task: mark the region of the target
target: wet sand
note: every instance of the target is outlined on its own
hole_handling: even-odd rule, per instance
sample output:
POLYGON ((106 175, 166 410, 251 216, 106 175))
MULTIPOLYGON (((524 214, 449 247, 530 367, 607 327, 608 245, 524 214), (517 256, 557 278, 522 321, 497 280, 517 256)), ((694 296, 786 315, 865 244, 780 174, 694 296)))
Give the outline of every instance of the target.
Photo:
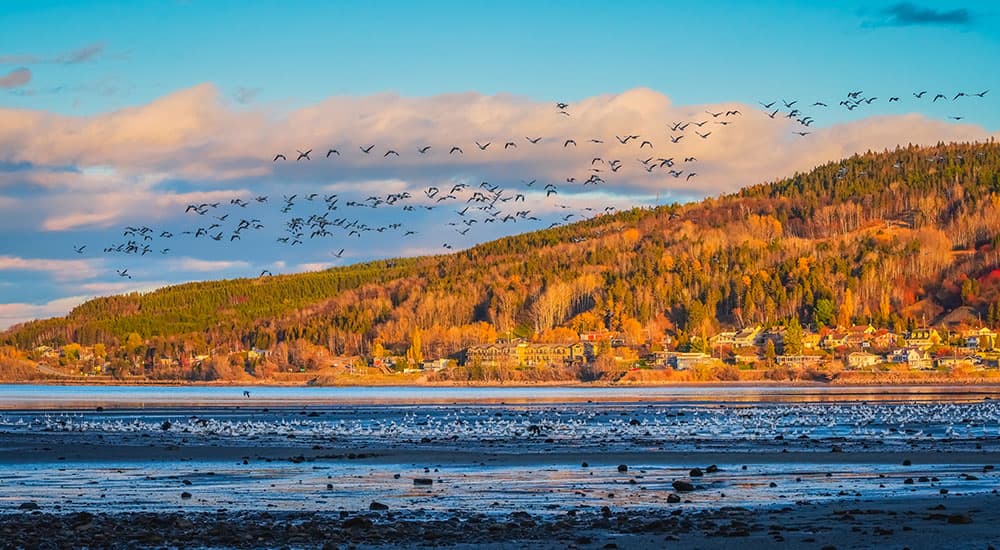
POLYGON ((782 403, 720 404, 632 403, 411 406, 302 406, 254 409, 226 407, 0 412, 0 548, 77 548, 188 547, 211 548, 335 547, 582 548, 986 548, 1000 543, 1000 474, 1000 418, 994 401, 946 403, 782 403))

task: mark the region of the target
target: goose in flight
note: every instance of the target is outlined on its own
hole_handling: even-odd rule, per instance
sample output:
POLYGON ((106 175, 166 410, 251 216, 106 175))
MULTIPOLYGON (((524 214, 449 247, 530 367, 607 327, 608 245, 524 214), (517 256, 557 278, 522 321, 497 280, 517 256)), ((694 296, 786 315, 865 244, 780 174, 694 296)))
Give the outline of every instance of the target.
POLYGON ((698 132, 695 132, 697 135, 703 139, 707 139, 712 133, 710 130, 708 133, 702 134, 698 132))
POLYGON ((283 160, 287 160, 287 157, 286 159, 285 155, 278 153, 280 154, 276 154, 272 162, 276 162, 279 159, 283 160))
POLYGON ((375 144, 370 144, 367 148, 359 146, 359 149, 366 154, 370 154, 371 150, 374 148, 375 144))
POLYGON ((653 148, 653 144, 649 141, 648 140, 644 140, 640 145, 640 149, 645 146, 647 145, 651 148, 653 148))
POLYGON ((512 142, 513 141, 509 141, 504 144, 504 148, 505 150, 511 147, 517 148, 515 147, 517 147, 516 143, 512 142))
POLYGON ((810 134, 812 132, 805 132, 797 131, 792 133, 797 134, 803 137, 810 134))
POLYGON ((82 245, 78 247, 74 247, 74 251, 78 254, 82 254, 87 245, 82 245))
POLYGON ((537 144, 542 138, 542 137, 531 138, 529 137, 525 137, 526 140, 533 144, 537 144))
POLYGON ((682 135, 679 135, 681 136, 671 136, 670 138, 671 142, 676 144, 677 143, 686 136, 682 135))
POLYGON ((484 144, 481 144, 477 141, 474 142, 481 151, 485 151, 491 144, 491 142, 488 142, 484 144))
POLYGON ((567 139, 564 143, 564 148, 571 144, 574 146, 578 145, 577 144, 574 139, 567 139))
POLYGON ((326 158, 328 158, 333 154, 337 154, 335 155, 341 156, 340 152, 336 149, 329 149, 327 153, 326 154, 326 158))
POLYGON ((763 108, 768 110, 778 101, 770 101, 772 102, 768 103, 759 102, 759 104, 763 106, 763 108))
POLYGON ((297 161, 301 160, 304 158, 307 160, 311 160, 309 156, 312 151, 312 149, 310 149, 304 152, 297 150, 299 154, 297 158, 297 161))
POLYGON ((988 89, 978 93, 972 95, 982 98, 990 91, 988 89))
POLYGON ((429 149, 430 151, 431 147, 430 145, 419 148, 418 149, 418 153, 422 154, 426 154, 429 149))
POLYGON ((333 253, 333 257, 334 256, 338 258, 341 258, 345 250, 346 249, 342 248, 337 253, 333 253))
POLYGON ((932 101, 932 103, 937 101, 939 99, 943 99, 947 100, 947 98, 944 94, 940 94, 940 93, 935 95, 932 101))
POLYGON ((452 147, 449 153, 450 154, 452 154, 456 152, 456 151, 460 154, 464 154, 461 148, 457 146, 453 146, 455 147, 452 147))
POLYGON ((127 268, 123 270, 116 269, 116 271, 120 277, 125 278, 132 279, 132 277, 128 272, 127 268))
POLYGON ((923 95, 927 93, 927 92, 928 91, 924 90, 919 92, 915 92, 912 94, 915 98, 919 99, 923 97, 923 95))
POLYGON ((399 153, 393 150, 388 150, 383 156, 384 158, 389 156, 391 154, 396 155, 394 156, 399 157, 399 153))
POLYGON ((564 102, 558 102, 556 105, 558 109, 563 110, 570 105, 564 102))

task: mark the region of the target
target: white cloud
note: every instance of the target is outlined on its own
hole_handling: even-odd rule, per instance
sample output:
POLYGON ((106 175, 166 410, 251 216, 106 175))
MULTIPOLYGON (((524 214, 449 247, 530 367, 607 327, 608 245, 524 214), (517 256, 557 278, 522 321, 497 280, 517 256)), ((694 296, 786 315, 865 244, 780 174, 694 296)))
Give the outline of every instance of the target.
POLYGON ((23 271, 44 272, 49 274, 56 280, 63 281, 87 279, 95 277, 99 272, 99 267, 102 262, 95 260, 74 260, 52 259, 23 258, 8 255, 0 255, 0 271, 23 271))
POLYGON ((31 320, 47 318, 55 316, 64 315, 70 310, 90 298, 89 296, 70 296, 53 300, 42 304, 14 303, 0 304, 0 331, 13 325, 31 320))

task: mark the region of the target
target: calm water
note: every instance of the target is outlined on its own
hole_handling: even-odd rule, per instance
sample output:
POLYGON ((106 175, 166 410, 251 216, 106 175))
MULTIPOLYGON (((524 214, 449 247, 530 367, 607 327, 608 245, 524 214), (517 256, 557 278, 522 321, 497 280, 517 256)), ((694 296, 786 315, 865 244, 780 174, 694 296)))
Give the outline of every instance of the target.
POLYGON ((911 402, 915 401, 966 402, 1000 397, 1000 386, 978 386, 831 387, 827 386, 773 387, 717 386, 617 387, 303 387, 217 386, 68 386, 46 385, 0 385, 0 409, 60 409, 97 406, 110 407, 171 407, 256 405, 391 404, 471 403, 562 403, 586 401, 603 402, 723 403, 730 402, 833 402, 850 401, 911 402))

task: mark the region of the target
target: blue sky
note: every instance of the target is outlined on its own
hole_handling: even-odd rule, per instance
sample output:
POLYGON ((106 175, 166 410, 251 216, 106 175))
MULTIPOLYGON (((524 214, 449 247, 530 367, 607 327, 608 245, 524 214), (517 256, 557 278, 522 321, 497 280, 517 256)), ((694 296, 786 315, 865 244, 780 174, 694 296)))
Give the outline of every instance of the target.
POLYGON ((236 2, 191 0, 152 2, 0 2, 0 250, 0 327, 26 318, 59 314, 85 297, 191 280, 311 269, 385 256, 446 252, 442 240, 458 249, 502 235, 560 223, 567 210, 584 217, 610 204, 619 207, 695 199, 786 174, 865 148, 942 139, 984 139, 1000 130, 1000 72, 992 69, 1000 55, 1000 17, 994 2, 696 2, 236 2), (182 210, 191 202, 299 194, 298 211, 314 213, 301 195, 340 192, 343 202, 400 191, 420 197, 429 186, 485 180, 535 200, 539 222, 475 227, 460 236, 439 211, 348 210, 344 216, 374 229, 404 219, 419 241, 410 243, 388 232, 367 231, 363 244, 337 237, 291 250, 274 242, 292 213, 280 213, 274 202, 253 204, 267 231, 225 248, 198 239, 171 243, 171 251, 154 259, 102 255, 128 225, 147 224, 177 233, 194 228, 182 210), (669 147, 669 124, 724 108, 748 111, 737 125, 716 126, 712 139, 689 138, 674 147, 675 154, 702 156, 695 180, 650 176, 633 159, 646 151, 608 150, 632 163, 599 191, 566 185, 566 175, 580 176, 596 147, 575 153, 553 144, 563 138, 641 130, 661 152, 669 147), (771 124, 756 102, 797 99, 801 108, 820 100, 832 106, 807 110, 815 118, 806 140, 793 140, 794 121, 771 124), (525 143, 507 157, 476 155, 475 139, 506 141, 531 130, 552 138, 544 155, 527 152, 525 143), (338 145, 353 152, 336 164, 316 156, 312 163, 271 164, 274 153, 338 145), (377 151, 406 147, 398 161, 359 156, 356 141, 378 142, 377 151), (433 153, 460 142, 468 151, 462 160, 440 153, 432 158, 414 154, 415 145, 434 143, 433 153), (559 204, 523 184, 534 178, 560 184, 559 204), (874 101, 851 111, 836 106, 850 90, 874 101), (552 105, 566 100, 572 116, 559 116, 552 105), (118 276, 115 269, 131 269, 132 280, 118 276), (988 91, 983 97, 951 97, 988 91), (928 89, 921 101, 910 94, 928 89), (83 255, 72 249, 88 243, 83 255), (949 99, 931 102, 938 92, 949 99))

